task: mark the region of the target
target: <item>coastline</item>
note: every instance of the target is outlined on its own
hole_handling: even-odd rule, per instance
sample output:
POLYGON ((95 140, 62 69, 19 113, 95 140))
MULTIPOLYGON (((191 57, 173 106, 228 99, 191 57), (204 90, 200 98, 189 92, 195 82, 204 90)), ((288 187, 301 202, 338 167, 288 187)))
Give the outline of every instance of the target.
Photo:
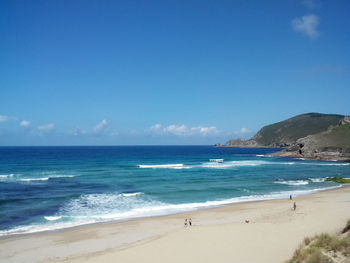
MULTIPOLYGON (((284 147, 279 147, 280 150, 277 151, 273 153, 267 154, 265 156, 281 157, 294 158, 298 159, 303 158, 307 160, 328 161, 350 162, 350 161, 349 157, 343 156, 338 152, 328 152, 306 153, 300 154, 296 151, 287 151, 288 148, 284 147)), ((266 146, 243 146, 235 145, 231 146, 222 145, 218 146, 214 146, 220 148, 220 147, 227 148, 249 148, 264 149, 262 148, 271 149, 278 149, 278 148, 266 146)))
POLYGON ((339 155, 341 154, 337 153, 331 154, 328 152, 322 152, 310 154, 308 153, 299 154, 298 152, 292 151, 286 151, 285 149, 274 153, 268 154, 268 156, 282 157, 295 158, 303 158, 307 160, 329 161, 349 162, 350 162, 350 161, 349 157, 344 157, 339 155))
POLYGON ((350 189, 347 185, 341 188, 322 191, 306 195, 302 195, 294 198, 298 207, 296 212, 291 209, 292 201, 284 199, 245 202, 225 205, 218 207, 179 213, 164 216, 141 218, 120 222, 110 222, 85 225, 62 230, 21 235, 8 236, 0 238, 0 262, 111 262, 119 258, 121 262, 135 262, 147 258, 144 262, 162 262, 161 257, 155 261, 150 254, 154 247, 162 247, 163 262, 174 246, 183 247, 186 257, 181 253, 167 262, 192 261, 197 257, 199 252, 206 254, 208 249, 212 249, 211 254, 204 257, 202 262, 209 262, 210 255, 217 257, 224 257, 219 262, 230 262, 234 259, 246 261, 252 260, 251 255, 237 254, 232 251, 233 246, 243 251, 251 246, 277 245, 275 238, 279 236, 288 236, 288 246, 281 244, 281 256, 272 255, 264 249, 253 253, 263 258, 258 262, 281 262, 289 257, 303 238, 320 232, 335 231, 343 225, 350 215, 345 212, 350 210, 350 189), (183 227, 183 219, 189 217, 193 219, 194 227, 183 227), (248 245, 238 241, 250 237, 248 245), (214 240, 215 245, 211 248, 207 243, 214 240), (187 239, 193 240, 189 244, 182 242, 187 239), (232 248, 227 247, 228 242, 233 244, 232 248), (269 236, 270 231, 277 236, 269 236), (243 222, 250 219, 249 225, 243 222), (323 222, 317 222, 321 217, 323 222), (262 241, 259 236, 265 236, 262 241), (232 229, 233 237, 229 234, 232 229))

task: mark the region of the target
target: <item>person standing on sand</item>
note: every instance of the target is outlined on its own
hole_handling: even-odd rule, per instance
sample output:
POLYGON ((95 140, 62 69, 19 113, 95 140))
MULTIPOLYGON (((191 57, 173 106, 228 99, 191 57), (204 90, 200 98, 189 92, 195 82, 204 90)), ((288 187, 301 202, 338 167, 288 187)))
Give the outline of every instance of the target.
POLYGON ((294 212, 296 209, 296 202, 294 202, 293 206, 294 212))
POLYGON ((292 200, 292 195, 290 195, 290 200, 292 200))
POLYGON ((184 222, 184 226, 187 226, 187 217, 184 222))
POLYGON ((192 226, 192 220, 193 219, 189 218, 189 226, 192 226))

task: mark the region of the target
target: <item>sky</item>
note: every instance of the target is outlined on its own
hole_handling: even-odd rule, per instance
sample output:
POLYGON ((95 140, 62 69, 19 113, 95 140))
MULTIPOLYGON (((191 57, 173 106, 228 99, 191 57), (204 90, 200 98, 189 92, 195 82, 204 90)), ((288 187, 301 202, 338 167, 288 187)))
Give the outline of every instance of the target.
POLYGON ((222 143, 231 138, 250 138, 263 126, 289 118, 302 113, 315 112, 350 115, 350 2, 346 0, 250 0, 208 1, 176 0, 144 1, 68 0, 52 1, 2 0, 0 4, 0 146, 21 145, 188 145, 222 143))

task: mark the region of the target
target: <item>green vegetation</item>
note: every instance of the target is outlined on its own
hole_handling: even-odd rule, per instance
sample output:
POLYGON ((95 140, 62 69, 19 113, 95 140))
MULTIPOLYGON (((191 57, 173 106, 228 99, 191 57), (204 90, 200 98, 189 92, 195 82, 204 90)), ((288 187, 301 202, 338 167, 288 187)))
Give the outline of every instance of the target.
MULTIPOLYGON (((344 117, 343 115, 329 114, 311 113, 307 113, 293 117, 284 121, 263 127, 253 138, 255 140, 261 145, 266 146, 279 146, 280 144, 287 143, 289 144, 294 143, 300 138, 310 135, 325 131, 331 126, 339 125, 338 124, 344 117)), ((339 131, 340 134, 344 131, 339 131)), ((338 136, 338 133, 333 136, 338 136)))
POLYGON ((327 181, 331 181, 343 184, 350 183, 350 179, 347 179, 339 177, 330 177, 325 180, 327 181))
MULTIPOLYGON (((340 262, 342 263, 349 262, 348 260, 350 256, 350 233, 342 235, 337 236, 333 236, 325 234, 318 235, 312 238, 305 238, 303 243, 294 253, 293 257, 286 263, 325 263, 340 262)), ((350 228, 350 219, 345 228, 350 228)))
POLYGON ((350 149, 350 123, 334 127, 332 130, 322 133, 313 136, 315 137, 315 138, 318 142, 319 146, 324 147, 337 147, 346 148, 350 149))

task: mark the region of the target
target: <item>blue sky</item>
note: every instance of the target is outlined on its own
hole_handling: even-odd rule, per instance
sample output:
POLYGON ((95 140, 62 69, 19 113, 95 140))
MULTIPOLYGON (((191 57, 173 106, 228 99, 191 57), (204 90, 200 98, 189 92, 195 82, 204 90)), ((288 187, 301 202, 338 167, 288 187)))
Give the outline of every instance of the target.
POLYGON ((346 0, 332 1, 321 0, 231 1, 89 1, 5 0, 0 2, 0 145, 112 145, 135 144, 210 144, 238 137, 249 138, 261 127, 306 112, 350 114, 350 2, 346 0))

